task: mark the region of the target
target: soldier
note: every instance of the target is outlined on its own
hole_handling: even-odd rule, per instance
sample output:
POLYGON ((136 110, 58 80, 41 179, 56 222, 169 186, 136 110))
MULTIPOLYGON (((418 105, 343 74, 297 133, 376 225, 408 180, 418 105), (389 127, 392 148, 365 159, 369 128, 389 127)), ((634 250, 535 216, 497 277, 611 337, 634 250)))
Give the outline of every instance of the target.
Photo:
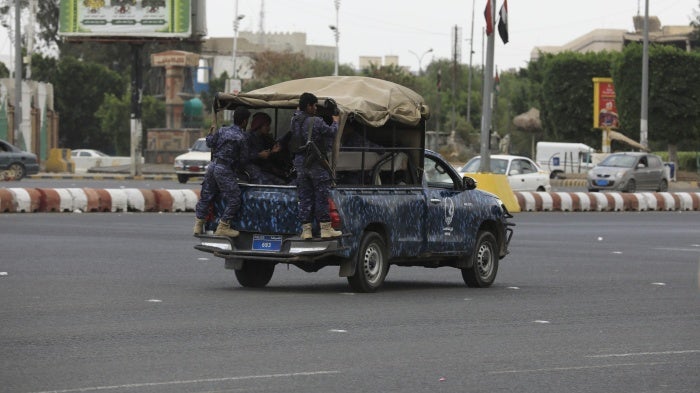
POLYGON ((291 121, 292 140, 297 141, 291 145, 306 145, 304 149, 293 151, 294 156, 293 161, 297 176, 297 186, 299 201, 299 218, 302 224, 301 239, 312 239, 312 223, 314 218, 320 223, 321 231, 321 238, 341 237, 342 233, 333 229, 330 221, 328 197, 332 179, 325 153, 338 129, 338 114, 333 114, 332 118, 333 122, 330 126, 325 123, 322 118, 315 116, 316 112, 317 97, 310 93, 303 93, 300 98, 298 110, 294 114, 291 121), (310 146, 307 141, 313 142, 317 149, 310 146), (321 156, 315 153, 320 150, 321 156))
POLYGON ((221 127, 217 132, 209 134, 206 138, 207 146, 212 148, 212 160, 207 169, 200 193, 200 197, 195 210, 196 219, 194 229, 194 235, 201 235, 210 204, 220 195, 226 201, 226 207, 220 218, 219 223, 214 234, 222 236, 237 237, 240 233, 229 226, 239 209, 241 202, 241 194, 236 173, 237 170, 245 165, 248 157, 245 131, 251 111, 244 107, 238 107, 234 113, 234 125, 227 127, 221 127))
POLYGON ((252 115, 251 128, 248 135, 248 145, 249 161, 245 168, 249 176, 252 183, 259 184, 284 184, 287 183, 275 174, 274 162, 275 156, 281 149, 280 144, 270 135, 271 117, 263 112, 259 112, 252 115))

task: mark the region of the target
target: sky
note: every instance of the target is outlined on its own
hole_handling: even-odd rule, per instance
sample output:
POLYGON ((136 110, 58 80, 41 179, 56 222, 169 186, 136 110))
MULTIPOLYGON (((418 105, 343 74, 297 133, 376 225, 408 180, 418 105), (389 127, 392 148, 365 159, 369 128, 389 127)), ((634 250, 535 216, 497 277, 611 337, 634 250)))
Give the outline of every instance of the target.
MULTIPOLYGON (((485 25, 483 13, 487 0, 431 0, 427 1, 413 0, 207 0, 207 21, 208 35, 212 37, 233 36, 234 5, 238 2, 238 15, 244 15, 239 24, 239 31, 260 31, 261 4, 264 3, 264 30, 268 32, 307 32, 307 44, 335 46, 335 36, 329 25, 336 25, 335 1, 338 1, 339 51, 340 63, 358 67, 360 56, 398 55, 400 65, 418 71, 420 57, 423 70, 431 61, 451 58, 452 32, 455 25, 461 29, 461 64, 468 64, 472 33, 472 8, 474 4, 473 49, 472 65, 482 65, 482 30, 485 25)), ((525 67, 535 46, 563 45, 597 28, 605 28, 633 30, 632 17, 638 13, 644 14, 644 0, 509 0, 508 5, 510 43, 504 45, 496 35, 495 63, 499 70, 525 67)), ((688 25, 700 8, 700 0, 649 0, 649 14, 660 18, 662 25, 688 25)), ((0 28, 0 56, 9 54, 12 48, 7 32, 0 28)), ((504 0, 496 0, 498 10, 504 0)))
MULTIPOLYGON (((482 30, 485 25, 483 13, 487 0, 428 0, 340 0, 338 16, 340 63, 358 66, 358 56, 399 55, 399 64, 417 71, 421 55, 423 69, 433 60, 451 58, 451 32, 456 24, 461 29, 461 63, 470 64, 469 51, 472 34, 472 7, 474 3, 473 64, 480 65, 482 61, 482 30)), ((644 0, 508 0, 510 42, 505 45, 496 36, 495 63, 499 69, 526 67, 534 46, 563 45, 596 28, 633 29, 632 17, 638 13, 644 14, 644 0)), ((308 44, 335 46, 334 32, 328 26, 336 24, 335 0, 264 0, 264 30, 271 32, 306 31, 308 44)), ((212 37, 232 36, 234 8, 237 1, 239 15, 245 15, 239 26, 239 30, 259 32, 261 0, 207 0, 208 32, 212 37)), ((649 14, 658 16, 663 25, 688 25, 700 7, 700 0, 649 0, 649 14)), ((503 0, 496 0, 497 12, 503 0)))

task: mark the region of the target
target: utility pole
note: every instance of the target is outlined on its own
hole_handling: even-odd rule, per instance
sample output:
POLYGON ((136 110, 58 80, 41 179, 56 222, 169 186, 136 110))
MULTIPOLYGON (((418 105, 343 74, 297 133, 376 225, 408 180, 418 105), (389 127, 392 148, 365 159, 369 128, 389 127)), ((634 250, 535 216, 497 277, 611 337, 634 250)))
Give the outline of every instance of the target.
POLYGON ((335 52, 334 71, 333 75, 338 77, 339 53, 339 34, 340 36, 339 27, 339 14, 340 0, 334 0, 334 2, 336 13, 336 25, 329 25, 329 28, 334 32, 335 44, 335 52))
MULTIPOLYGON (((493 90, 494 54, 495 50, 495 28, 487 36, 486 64, 484 68, 482 100, 481 138, 480 154, 481 156, 479 172, 485 173, 490 172, 490 146, 489 142, 492 114, 493 90)), ((493 26, 495 19, 495 5, 493 1, 489 0, 488 4, 490 5, 489 10, 491 14, 490 17, 493 26)))
POLYGON ((648 30, 649 0, 645 0, 644 34, 643 43, 642 75, 641 99, 640 136, 640 144, 646 148, 648 148, 648 100, 649 78, 649 62, 648 43, 649 39, 648 30))
POLYGON ((21 13, 20 0, 15 0, 15 38, 14 42, 15 58, 14 76, 15 88, 14 113, 14 138, 13 143, 23 149, 23 139, 21 134, 22 108, 21 104, 22 94, 22 74, 21 29, 21 13))
POLYGON ((473 49, 474 25, 474 16, 475 0, 473 0, 472 7, 471 31, 470 42, 470 55, 469 59, 468 82, 467 113, 466 118, 468 123, 470 124, 471 97, 472 79, 472 61, 474 52, 473 49))

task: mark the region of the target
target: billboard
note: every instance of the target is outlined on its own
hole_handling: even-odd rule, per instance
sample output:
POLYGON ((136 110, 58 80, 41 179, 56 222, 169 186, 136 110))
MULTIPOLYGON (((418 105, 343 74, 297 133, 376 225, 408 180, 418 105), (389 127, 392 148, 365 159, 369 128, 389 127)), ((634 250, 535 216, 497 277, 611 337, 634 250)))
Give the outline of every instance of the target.
POLYGON ((190 37, 192 29, 191 14, 191 0, 60 0, 59 35, 66 37, 139 37, 182 38, 190 37))
POLYGON ((593 78, 594 89, 593 128, 614 127, 619 127, 619 118, 616 106, 615 98, 616 96, 612 78, 593 78))

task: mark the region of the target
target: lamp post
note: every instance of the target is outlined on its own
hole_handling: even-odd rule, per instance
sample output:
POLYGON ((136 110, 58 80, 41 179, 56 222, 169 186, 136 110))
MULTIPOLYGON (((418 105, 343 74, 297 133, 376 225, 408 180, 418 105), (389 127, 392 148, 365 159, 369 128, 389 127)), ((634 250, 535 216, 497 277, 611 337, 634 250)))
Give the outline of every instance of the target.
POLYGON ((338 76, 339 52, 339 14, 340 0, 334 0, 335 7, 336 11, 336 25, 329 25, 329 28, 334 32, 336 51, 335 52, 334 76, 338 76))
POLYGON ((421 54, 420 56, 411 50, 408 51, 415 56, 418 61, 419 67, 418 74, 419 76, 422 75, 422 61, 424 56, 429 53, 433 52, 433 51, 432 47, 421 54))
POLYGON ((238 15, 238 1, 236 0, 235 5, 235 12, 233 24, 234 33, 232 54, 233 66, 232 78, 237 80, 237 69, 236 65, 237 51, 237 42, 238 30, 240 22, 246 15, 238 15))

